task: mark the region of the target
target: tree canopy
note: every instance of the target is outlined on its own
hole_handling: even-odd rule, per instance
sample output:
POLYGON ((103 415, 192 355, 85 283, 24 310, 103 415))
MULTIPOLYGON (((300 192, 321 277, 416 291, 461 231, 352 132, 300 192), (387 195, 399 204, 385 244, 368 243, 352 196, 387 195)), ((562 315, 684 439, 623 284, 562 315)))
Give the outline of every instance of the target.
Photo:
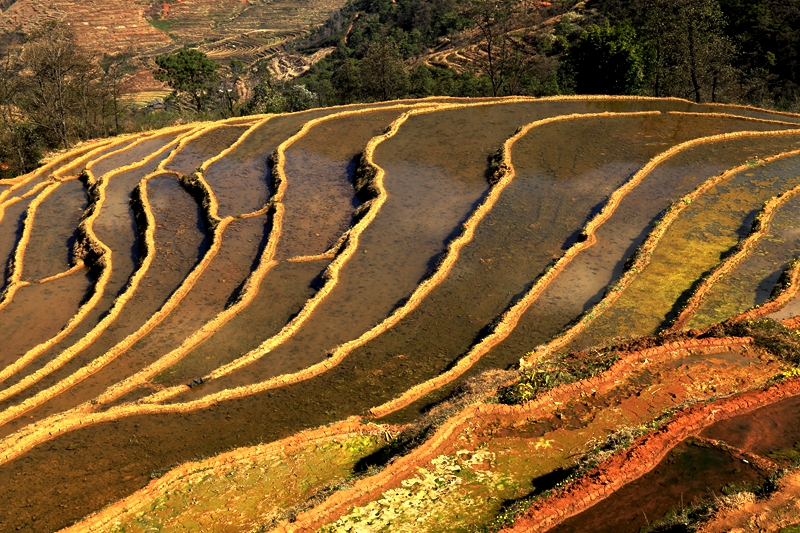
POLYGON ((157 56, 155 60, 159 68, 154 71, 154 75, 157 80, 165 82, 172 87, 177 95, 184 94, 190 95, 194 102, 198 112, 202 111, 206 105, 213 97, 219 77, 218 71, 219 65, 208 57, 202 51, 191 49, 184 49, 174 54, 157 56))
POLYGON ((574 79, 576 91, 583 94, 600 94, 623 95, 638 94, 641 90, 644 79, 646 56, 644 48, 637 39, 635 30, 629 25, 612 26, 607 23, 601 26, 592 25, 582 32, 579 40, 568 49, 564 59, 566 70, 574 79))

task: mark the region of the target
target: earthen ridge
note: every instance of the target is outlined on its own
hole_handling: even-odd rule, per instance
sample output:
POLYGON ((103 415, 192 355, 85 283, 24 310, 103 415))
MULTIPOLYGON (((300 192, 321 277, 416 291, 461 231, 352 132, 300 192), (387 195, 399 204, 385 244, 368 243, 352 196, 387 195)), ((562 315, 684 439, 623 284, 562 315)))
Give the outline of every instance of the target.
MULTIPOLYGON (((800 258, 796 258, 787 265, 782 274, 777 286, 773 289, 773 293, 768 301, 761 305, 757 305, 741 314, 730 319, 730 321, 742 321, 751 320, 763 317, 779 310, 785 306, 800 293, 800 258)), ((785 326, 797 329, 800 325, 796 317, 783 320, 785 326)))
MULTIPOLYGON (((351 417, 346 420, 332 425, 305 431, 291 437, 273 443, 247 448, 240 448, 199 463, 186 463, 169 472, 157 480, 152 481, 148 486, 77 524, 62 531, 62 533, 82 531, 91 532, 100 530, 131 508, 149 501, 178 483, 185 485, 197 476, 205 475, 207 471, 233 463, 246 461, 253 457, 279 451, 289 452, 319 440, 367 434, 375 434, 382 435, 388 431, 396 431, 402 428, 366 425, 360 417, 351 417)), ((603 382, 613 382, 625 373, 641 366, 642 362, 669 353, 676 357, 684 356, 690 349, 723 347, 751 343, 749 338, 739 339, 719 339, 691 340, 680 344, 681 348, 676 350, 674 346, 665 346, 648 349, 626 356, 627 360, 617 364, 603 382)), ((568 389, 560 394, 553 390, 547 399, 536 406, 529 404, 524 416, 529 416, 529 411, 537 407, 546 407, 554 401, 576 393, 568 389)), ((601 384, 596 380, 592 384, 583 386, 584 389, 595 389, 601 384)), ((425 456, 433 457, 442 449, 441 445, 435 450, 425 456)), ((422 465, 427 459, 414 460, 415 465, 422 465)), ((520 408, 511 408, 518 412, 520 408)), ((450 443, 446 440, 442 445, 450 443)), ((506 412, 508 406, 503 406, 506 412)), ((461 418, 466 418, 462 412, 461 418)))
POLYGON ((800 394, 800 379, 794 378, 760 389, 712 402, 691 407, 681 412, 660 429, 640 439, 629 449, 608 459, 593 471, 553 497, 537 503, 511 527, 503 531, 527 532, 545 531, 582 512, 611 495, 621 488, 646 474, 658 465, 674 447, 687 438, 698 433, 714 423, 751 412, 757 409, 800 394))
MULTIPOLYGON (((126 393, 131 387, 132 380, 138 377, 135 375, 111 387, 96 399, 76 407, 66 412, 55 415, 31 425, 12 436, 18 442, 28 440, 35 435, 46 440, 54 433, 48 429, 54 423, 63 430, 78 428, 88 421, 87 415, 95 409, 94 405, 108 403, 126 393), (45 430, 49 436, 44 436, 45 430)), ((130 416, 134 413, 130 409, 139 410, 143 408, 147 410, 147 403, 137 405, 128 405, 122 416, 130 416)), ((99 415, 105 417, 110 413, 120 413, 119 408, 113 408, 99 415)), ((117 346, 122 349, 126 349, 127 338, 117 346)), ((218 229, 224 229, 225 221, 223 221, 218 229)))
POLYGON ((69 276, 85 268, 85 266, 82 261, 78 261, 76 265, 63 272, 54 275, 37 281, 38 284, 44 284, 52 282, 69 276))
MULTIPOLYGON (((517 418, 529 416, 538 409, 551 405, 554 399, 572 397, 577 394, 590 392, 608 380, 612 382, 629 369, 636 368, 653 360, 656 356, 672 352, 678 352, 676 356, 684 356, 692 349, 747 345, 753 343, 751 338, 726 338, 722 339, 695 339, 683 342, 678 342, 625 355, 608 371, 594 378, 556 388, 521 406, 509 406, 497 404, 472 405, 446 423, 420 450, 432 450, 430 456, 442 447, 456 430, 481 418, 491 415, 490 422, 500 420, 499 416, 517 418)), ((191 412, 196 406, 184 404, 123 404, 102 412, 88 412, 77 408, 34 423, 0 441, 0 464, 4 464, 23 454, 28 450, 56 436, 78 428, 134 415, 191 412)), ((393 463, 402 466, 413 459, 408 456, 393 463)), ((418 460, 412 464, 421 464, 418 460)))
MULTIPOLYGON (((178 361, 192 349, 219 329, 254 299, 265 275, 276 263, 274 256, 281 233, 284 206, 282 201, 287 182, 285 171, 285 150, 317 124, 342 117, 374 112, 376 108, 366 108, 333 114, 314 119, 304 124, 300 131, 281 144, 275 151, 276 161, 273 172, 276 183, 276 194, 269 204, 274 211, 272 233, 260 260, 259 266, 248 279, 239 300, 232 306, 226 309, 188 338, 177 348, 134 376, 130 383, 125 385, 122 389, 129 387, 131 383, 139 384, 178 361)), ((284 330, 295 322, 296 326, 291 334, 306 320, 318 302, 330 292, 338 279, 330 277, 330 265, 325 274, 327 282, 284 330)), ((140 400, 140 403, 158 403, 169 399, 186 390, 188 386, 180 385, 164 389, 140 400)), ((378 110, 399 109, 406 109, 410 106, 400 105, 380 108, 378 110)), ((218 369, 203 379, 212 379, 219 376, 214 374, 218 369)), ((355 228, 351 228, 347 233, 349 242, 350 236, 355 228)), ((348 258, 340 254, 343 263, 348 258)))
MULTIPOLYGON (((141 167, 171 148, 176 144, 175 140, 141 160, 109 172, 93 185, 94 194, 90 195, 91 202, 86 211, 89 215, 81 222, 87 239, 91 242, 90 246, 99 247, 95 260, 103 269, 93 294, 59 334, 30 350, 23 356, 0 372, 0 382, 6 380, 28 364, 42 353, 61 340, 73 330, 93 308, 102 296, 111 271, 111 251, 96 238, 92 229, 92 224, 99 214, 105 197, 105 186, 112 177, 141 167)), ((12 386, 0 391, 0 400, 4 400, 23 390, 59 368, 94 341, 117 317, 126 303, 133 295, 150 262, 145 260, 131 279, 125 291, 117 298, 106 316, 89 333, 42 368, 24 378, 12 386)), ((0 426, 41 402, 42 392, 23 402, 0 413, 0 426)), ((185 130, 185 126, 142 138, 134 145, 149 139, 185 130)), ((148 246, 150 252, 155 248, 148 246)), ((91 173, 91 168, 87 168, 87 172, 91 173)), ((90 173, 88 179, 93 180, 90 173)))
MULTIPOLYGON (((47 420, 52 420, 55 425, 52 431, 47 432, 50 434, 63 432, 80 426, 85 422, 89 423, 91 420, 85 419, 78 420, 73 417, 71 422, 66 412, 47 420)), ((31 442, 37 439, 47 440, 48 437, 44 435, 41 425, 38 423, 33 425, 29 430, 19 432, 7 440, 7 442, 14 438, 19 445, 24 441, 31 442)), ((638 98, 623 97, 621 98, 609 98, 605 97, 589 98, 584 97, 580 98, 570 97, 565 98, 543 99, 544 100, 647 100, 657 101, 655 99, 642 97, 638 98)), ((163 409, 172 411, 175 406, 154 406, 141 405, 135 407, 142 413, 152 411, 162 412, 163 409)), ((100 413, 105 420, 110 412, 112 416, 128 416, 138 413, 134 412, 122 412, 117 408, 113 408, 105 413, 100 413)), ((203 407, 203 405, 188 405, 181 408, 188 409, 203 407)), ((513 101, 533 101, 533 99, 525 98, 520 98, 513 101)), ((494 103, 503 103, 501 102, 487 102, 482 105, 488 105, 494 103)), ((6 455, 4 461, 9 460, 9 456, 6 455)), ((73 410, 68 413, 77 413, 73 410)), ((124 408, 127 411, 129 407, 124 408)), ((9 449, 6 445, 5 448, 9 449)))
MULTIPOLYGON (((520 361, 522 366, 530 365, 534 361, 547 354, 562 348, 583 331, 599 316, 614 303, 650 262, 653 252, 672 224, 679 216, 694 200, 719 183, 738 173, 751 168, 747 163, 710 178, 668 208, 660 219, 654 224, 654 228, 629 261, 625 271, 621 277, 608 288, 602 300, 580 316, 575 323, 547 344, 536 348, 520 361)), ((719 135, 718 141, 742 137, 763 137, 800 135, 795 129, 765 132, 738 132, 719 135)), ((791 151, 766 158, 762 162, 767 163, 780 159, 797 155, 800 151, 791 151)), ((679 145, 661 155, 667 158, 673 155, 684 145, 679 145)), ((703 138, 703 143, 715 142, 713 137, 703 138)), ((688 142, 697 143, 698 139, 688 142)))
MULTIPOLYGON (((522 316, 559 274, 580 252, 596 243, 595 231, 609 219, 627 193, 632 190, 661 163, 683 150, 704 143, 706 139, 714 139, 710 142, 720 141, 715 136, 689 141, 675 147, 676 151, 669 150, 663 154, 659 154, 613 193, 602 210, 585 225, 581 233, 584 239, 572 245, 569 250, 536 281, 526 295, 504 313, 494 330, 477 344, 448 371, 427 381, 412 387, 400 396, 382 405, 370 410, 370 416, 380 418, 409 405, 433 391, 451 382, 462 375, 495 346, 507 338, 515 328, 522 316)), ((504 153, 509 154, 512 146, 507 143, 504 153)), ((721 117, 730 118, 731 115, 720 114, 721 117)), ((673 114, 684 114, 679 112, 669 112, 673 114)), ((751 121, 762 122, 760 118, 751 121)), ((514 166, 508 166, 511 173, 514 166)), ((614 115, 627 116, 623 113, 614 115)), ((511 165, 509 160, 505 165, 511 165)))
POLYGON ((36 178, 50 171, 77 153, 87 152, 83 155, 87 155, 90 151, 96 153, 106 148, 114 142, 113 140, 104 139, 100 141, 92 143, 88 146, 84 146, 73 149, 61 154, 45 164, 45 165, 27 174, 10 179, 0 180, 0 185, 11 185, 11 188, 0 193, 0 205, 10 193, 27 184, 36 178))
MULTIPOLYGON (((155 223, 146 194, 146 184, 151 178, 167 174, 173 174, 177 177, 177 173, 163 169, 186 143, 211 129, 219 126, 215 124, 209 127, 194 128, 185 135, 176 139, 156 152, 146 157, 141 164, 145 164, 168 149, 174 148, 170 155, 161 162, 155 171, 142 179, 139 186, 140 193, 139 197, 148 225, 145 231, 145 248, 147 252, 140 266, 132 277, 124 292, 115 301, 114 305, 102 322, 69 349, 41 370, 54 371, 93 342, 120 313, 124 305, 134 294, 152 261, 155 248, 154 233, 155 223)), ((0 425, 45 402, 96 372, 126 350, 137 340, 165 317, 163 306, 142 328, 116 345, 108 352, 53 386, 0 413, 0 425), (136 334, 140 335, 132 340, 136 334)), ((186 293, 191 287, 186 282, 193 284, 200 275, 197 271, 203 263, 202 261, 191 274, 197 274, 193 280, 190 274, 179 289, 172 295, 171 300, 184 288, 186 293)), ((216 214, 216 200, 208 187, 208 193, 212 201, 208 207, 212 210, 209 215, 219 220, 216 214)), ((215 230, 221 235, 228 223, 220 223, 215 230)), ((112 173, 128 172, 129 168, 123 167, 112 173)), ((221 239, 212 239, 212 248, 216 242, 218 250, 221 239)), ((1 398, 5 391, 0 391, 1 398)), ((31 375, 25 380, 31 380, 31 375)))
MULTIPOLYGON (((43 189, 28 207, 24 221, 22 235, 17 243, 9 266, 10 276, 8 285, 5 290, 0 296, 0 310, 10 304, 15 293, 21 288, 31 283, 22 281, 24 255, 30 240, 36 213, 42 202, 64 182, 74 180, 77 176, 65 177, 60 176, 69 168, 73 168, 85 161, 85 157, 94 156, 98 149, 90 152, 69 165, 63 169, 58 169, 51 178, 38 184, 25 194, 11 199, 4 205, 10 205, 43 189)), ((96 163, 114 155, 121 153, 150 137, 144 138, 120 149, 109 153, 95 160, 91 160, 87 166, 87 170, 96 163)), ((106 149, 108 145, 118 145, 122 143, 118 142, 102 146, 102 149, 106 149)), ((4 206, 0 215, 0 222, 4 213, 4 206)), ((125 138, 123 142, 127 142, 131 138, 125 138)), ((160 132, 156 137, 165 134, 160 132)), ((0 377, 0 382, 6 378, 0 377)))
POLYGON ((708 113, 698 112, 676 111, 670 111, 666 114, 675 115, 703 117, 730 118, 744 119, 750 122, 770 124, 790 126, 796 128, 800 128, 800 122, 783 121, 781 120, 760 118, 722 113, 708 113))
MULTIPOLYGON (((211 245, 201 260, 157 312, 152 316, 137 330, 118 343, 102 356, 49 390, 48 396, 52 397, 67 389, 94 373, 127 350, 168 316, 190 291, 216 255, 221 247, 223 233, 233 218, 220 219, 218 215, 218 206, 215 195, 202 176, 195 175, 194 186, 200 190, 202 197, 206 199, 203 206, 205 218, 213 222, 213 229, 209 238, 211 245)), ((211 129, 207 127, 192 133, 182 140, 173 153, 161 163, 156 171, 149 178, 166 173, 176 173, 164 170, 165 166, 173 160, 178 150, 188 142, 211 129)), ((228 153, 238 145, 269 117, 266 118, 250 128, 233 144, 222 152, 228 153)), ((97 399, 96 405, 112 401, 117 397, 112 394, 113 386, 97 399)), ((146 208, 149 224, 154 226, 146 194, 140 195, 146 208)), ((145 235, 147 246, 154 249, 155 243, 153 235, 154 230, 145 235)), ((91 404, 84 404, 75 408, 79 411, 91 410, 91 404)), ((202 164, 205 169, 214 161, 219 160, 217 155, 202 164)), ((143 181, 144 191, 146 191, 146 181, 143 181)), ((186 187, 186 180, 182 180, 182 184, 186 187)), ((126 382, 122 381, 118 386, 126 382)))
MULTIPOLYGON (((382 405, 372 408, 369 413, 371 417, 380 418, 409 405, 422 397, 456 379, 474 365, 480 358, 510 335, 525 312, 538 298, 563 269, 584 249, 594 244, 596 240, 594 233, 613 213, 623 197, 657 166, 648 164, 614 192, 602 210, 585 225, 581 233, 586 239, 576 243, 538 278, 526 295, 503 314, 497 326, 450 369, 436 377, 412 387, 400 396, 382 405)), ((501 182, 509 177, 512 179, 515 172, 511 154, 513 144, 530 130, 535 123, 527 126, 506 142, 503 148, 504 172, 501 182)), ((558 118, 570 119, 635 116, 658 114, 660 112, 639 112, 641 113, 587 114, 570 115, 558 118)))
MULTIPOLYGON (((42 404, 95 373, 120 354, 112 349, 100 357, 95 359, 63 380, 25 400, 16 406, 10 407, 4 412, 0 414, 0 425, 19 416, 25 412, 42 404)), ((134 191, 133 197, 137 200, 133 203, 134 208, 142 213, 146 222, 144 230, 144 245, 145 250, 139 267, 121 296, 130 295, 129 299, 134 294, 139 284, 146 274, 153 260, 156 249, 154 238, 155 228, 155 221, 147 194, 147 183, 150 179, 168 174, 164 171, 156 171, 144 177, 134 191)), ((111 312, 115 311, 117 316, 122 308, 112 307, 111 312)), ((72 356, 78 353, 78 349, 72 356)))
MULTIPOLYGON (((328 359, 297 373, 277 377, 258 384, 226 390, 189 403, 201 405, 209 401, 216 402, 300 381, 318 375, 339 363, 355 346, 352 342, 339 347, 328 359)), ((226 366, 219 368, 210 374, 207 379, 217 378, 229 373, 259 358, 294 334, 318 304, 329 292, 326 287, 333 288, 333 283, 325 285, 306 306, 297 317, 276 336, 262 344, 259 348, 226 366)), ((346 234, 345 249, 339 253, 336 260, 327 268, 328 280, 336 280, 340 268, 357 247, 357 240, 353 239, 364 230, 355 231, 366 226, 359 223, 346 234), (336 278, 330 277, 330 273, 335 273, 336 278)), ((443 110, 494 104, 498 102, 490 101, 477 104, 447 104, 414 109, 408 112, 409 116, 443 110)), ((187 386, 178 386, 162 391, 142 400, 142 402, 164 401, 186 390, 187 386)), ((371 156, 378 144, 389 137, 379 136, 371 141, 365 152, 370 165, 380 168, 371 161, 371 156)), ((364 219, 368 224, 377 213, 377 209, 372 203, 364 219)), ((386 135, 393 134, 408 117, 400 117, 386 135)), ((379 174, 375 179, 375 187, 381 189, 383 170, 379 169, 379 174)), ((390 326, 380 326, 368 333, 376 336, 390 326)), ((455 257, 450 253, 455 249, 449 245, 445 260, 455 261, 455 257)), ((416 306, 421 299, 419 289, 415 293, 419 297, 408 300, 410 304, 416 306)), ((384 191, 369 202, 376 202, 385 196, 384 191)), ((513 103, 523 100, 517 99, 510 99, 499 103, 513 103)), ((312 260, 317 258, 297 258, 304 260, 312 260)), ((428 285, 428 293, 434 286, 428 285)))
POLYGON ((731 255, 711 271, 700 283, 686 305, 667 331, 673 332, 683 330, 699 309, 709 291, 722 279, 729 274, 748 256, 761 238, 769 232, 772 219, 780 207, 800 192, 800 185, 767 201, 753 222, 751 232, 746 238, 742 240, 735 246, 731 255))
MULTIPOLYGON (((787 116, 796 118, 800 118, 800 114, 786 111, 779 111, 759 108, 752 106, 733 104, 718 103, 714 102, 715 103, 704 103, 705 106, 732 109, 736 109, 759 112, 780 116, 787 116)), ((693 103, 692 101, 686 100, 688 102, 693 103)))
MULTIPOLYGON (((360 337, 339 347, 325 360, 294 374, 279 376, 261 383, 222 391, 187 403, 200 408, 227 399, 231 399, 308 379, 320 374, 337 365, 350 351, 367 342, 389 328, 417 306, 420 301, 444 278, 457 257, 458 250, 469 240, 458 239, 450 243, 445 258, 437 271, 443 274, 437 279, 435 274, 422 283, 403 307, 399 309, 388 319, 360 337), (444 264, 447 271, 441 270, 444 264), (457 243, 458 248, 453 247, 457 243)), ((206 379, 214 379, 231 372, 251 362, 281 343, 298 329, 301 324, 299 319, 304 316, 302 312, 280 333, 252 352, 235 361, 212 372, 206 379)), ((139 401, 140 404, 151 402, 163 402, 188 389, 186 384, 165 389, 139 401)), ((441 110, 499 104, 497 102, 490 101, 470 104, 449 104, 410 111, 411 114, 427 113, 441 110)), ((524 98, 509 98, 499 103, 513 103, 530 100, 524 98)), ((607 98, 556 98, 552 100, 568 99, 585 100, 611 100, 607 98)), ((321 300, 326 295, 324 286, 312 300, 321 300)), ((328 272, 338 268, 335 262, 328 266, 328 272)), ((618 99, 650 100, 646 98, 623 98, 618 99)), ((367 112, 369 109, 360 109, 355 112, 367 112)), ((346 254, 349 246, 339 255, 346 254)), ((381 142, 380 137, 372 140, 381 142)))
POLYGON ((357 481, 351 489, 335 493, 319 505, 297 516, 295 522, 282 522, 272 533, 295 533, 313 531, 325 524, 335 521, 354 507, 376 499, 382 492, 399 485, 401 480, 414 473, 417 468, 424 465, 437 456, 447 452, 448 447, 453 445, 459 434, 468 427, 478 428, 500 423, 511 424, 518 421, 540 417, 552 410, 554 403, 561 403, 585 394, 589 395, 605 385, 613 384, 631 372, 665 358, 675 359, 689 355, 691 350, 739 346, 752 344, 752 338, 727 338, 723 339, 692 339, 634 352, 623 353, 618 361, 607 371, 595 377, 555 388, 522 405, 485 404, 472 404, 443 424, 430 439, 405 456, 398 458, 378 474, 357 481))
POLYGON ((41 168, 27 175, 20 177, 25 179, 18 182, 7 190, 0 193, 0 221, 3 220, 6 208, 24 199, 34 195, 53 182, 64 181, 75 179, 75 176, 69 177, 64 177, 65 173, 78 167, 87 161, 91 161, 93 157, 110 147, 118 146, 129 141, 131 137, 122 137, 114 141, 99 143, 97 147, 89 151, 62 167, 58 168, 46 179, 35 185, 28 191, 18 196, 6 199, 10 194, 51 170, 74 154, 75 150, 68 152, 41 168))
MULTIPOLYGON (((12 301, 14 294, 21 288, 31 283, 21 281, 24 262, 24 255, 30 240, 36 213, 42 202, 64 182, 74 180, 77 176, 63 177, 64 173, 69 169, 74 168, 108 147, 121 144, 130 140, 130 137, 126 137, 121 141, 107 143, 96 149, 89 152, 80 158, 63 168, 56 170, 49 180, 42 181, 26 193, 7 201, 0 209, 0 222, 5 211, 5 207, 23 199, 38 193, 37 197, 29 204, 23 224, 23 230, 21 238, 17 243, 9 266, 10 276, 9 283, 6 289, 0 297, 0 311, 12 301)), ((89 166, 108 157, 124 151, 138 143, 137 142, 105 155, 96 160, 90 160, 89 166)))
MULTIPOLYGON (((305 380, 320 374, 339 364, 352 350, 364 344, 387 330, 409 313, 446 277, 456 260, 461 249, 472 237, 476 225, 491 207, 486 200, 473 214, 465 224, 461 235, 449 244, 443 260, 438 266, 434 274, 421 283, 404 305, 383 322, 356 339, 337 347, 326 360, 293 374, 278 376, 261 383, 223 391, 190 403, 230 399, 305 380)), ((329 291, 325 292, 326 284, 292 322, 277 335, 252 352, 235 361, 212 372, 207 379, 218 378, 258 359, 291 336, 329 291)), ((345 248, 325 272, 337 274, 341 266, 357 247, 357 240, 350 241, 355 236, 354 227, 348 236, 345 248)), ((409 111, 409 116, 446 110, 498 104, 498 102, 490 101, 470 104, 446 104, 409 111)), ((365 152, 366 160, 379 171, 375 183, 382 183, 383 172, 372 160, 373 151, 385 138, 381 136, 372 139, 365 152)), ((186 385, 157 393, 146 401, 164 401, 185 390, 186 385)), ((499 104, 516 103, 527 99, 506 99, 499 104)), ((492 205, 500 193, 490 193, 492 205)), ((398 128, 408 117, 396 120, 398 128)), ((380 195, 371 201, 376 202, 386 194, 382 191, 380 195)), ((553 117, 544 121, 563 120, 563 117, 553 117)), ((375 215, 365 217, 371 222, 375 215)), ((378 212, 371 207, 368 213, 378 212)))

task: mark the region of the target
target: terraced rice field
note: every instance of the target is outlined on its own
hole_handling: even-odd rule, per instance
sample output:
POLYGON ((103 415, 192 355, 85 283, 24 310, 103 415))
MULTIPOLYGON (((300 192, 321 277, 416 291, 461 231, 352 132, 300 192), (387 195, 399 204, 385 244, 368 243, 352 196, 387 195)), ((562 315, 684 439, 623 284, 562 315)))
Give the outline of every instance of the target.
POLYGON ((584 98, 401 101, 186 125, 148 134, 101 141, 54 157, 36 173, 0 183, 0 493, 0 531, 323 531, 681 531, 746 524, 749 511, 778 528, 800 523, 791 501, 799 496, 800 437, 796 422, 800 400, 800 180, 800 116, 732 106, 699 106, 678 99, 584 98))

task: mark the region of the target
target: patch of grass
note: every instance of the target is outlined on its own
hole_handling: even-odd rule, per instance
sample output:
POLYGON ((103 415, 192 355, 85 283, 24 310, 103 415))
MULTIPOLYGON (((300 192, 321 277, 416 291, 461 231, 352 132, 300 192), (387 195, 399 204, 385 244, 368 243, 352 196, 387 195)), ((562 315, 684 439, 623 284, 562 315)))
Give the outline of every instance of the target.
POLYGON ((711 517, 715 510, 715 506, 708 504, 702 504, 681 509, 674 509, 668 512, 663 518, 659 519, 640 529, 640 533, 679 533, 696 531, 700 525, 711 517))
POLYGON ((768 454, 768 457, 778 462, 785 463, 791 463, 796 464, 800 463, 800 443, 796 443, 794 447, 781 449, 768 454))
POLYGON ((168 20, 164 20, 157 16, 147 19, 150 24, 158 30, 168 34, 172 31, 173 27, 172 21, 168 20))
POLYGON ((711 328, 707 335, 714 337, 726 337, 730 336, 743 337, 752 337, 756 345, 763 348, 782 360, 796 366, 800 365, 800 331, 789 328, 772 319, 764 318, 760 319, 720 324, 711 328))
POLYGON ((498 402, 509 405, 520 404, 533 399, 542 392, 564 384, 572 383, 596 376, 609 369, 619 358, 618 352, 610 349, 585 351, 563 355, 558 355, 553 359, 541 361, 532 368, 521 372, 519 382, 501 389, 498 393, 498 402))

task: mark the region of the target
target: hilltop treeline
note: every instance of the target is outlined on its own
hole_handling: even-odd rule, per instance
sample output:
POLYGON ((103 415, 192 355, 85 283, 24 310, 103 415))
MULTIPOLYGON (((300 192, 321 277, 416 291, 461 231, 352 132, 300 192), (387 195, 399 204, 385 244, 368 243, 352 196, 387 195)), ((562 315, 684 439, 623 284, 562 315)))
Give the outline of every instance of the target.
POLYGON ((499 0, 351 0, 301 45, 309 48, 335 45, 335 52, 313 67, 303 80, 325 105, 391 97, 441 95, 478 96, 568 94, 632 94, 681 97, 697 101, 736 102, 796 110, 800 93, 798 46, 800 38, 800 0, 609 0, 534 2, 499 0), (454 72, 430 60, 443 42, 460 39, 471 46, 470 62, 454 72))
POLYGON ((136 68, 133 53, 113 56, 93 57, 77 46, 76 37, 68 27, 54 23, 49 23, 24 38, 24 43, 20 44, 21 36, 10 36, 3 44, 0 57, 0 178, 6 178, 27 172, 37 167, 43 154, 51 150, 69 147, 79 141, 123 132, 124 106, 119 102, 124 90, 123 82, 136 68))
POLYGON ((167 125, 179 120, 210 119, 236 115, 296 111, 311 107, 436 95, 473 97, 482 96, 582 94, 619 94, 680 97, 699 102, 731 102, 788 110, 800 110, 800 0, 552 0, 350 0, 323 24, 289 46, 290 51, 304 53, 325 49, 334 50, 298 79, 280 83, 269 76, 268 58, 251 66, 234 59, 224 68, 194 49, 156 58, 156 77, 174 88, 167 113, 137 113, 121 103, 127 80, 144 66, 133 52, 99 57, 82 50, 77 36, 66 26, 50 23, 29 36, 7 36, 0 63, 0 177, 9 177, 35 169, 43 153, 86 139, 167 125))
POLYGON ((641 81, 635 88, 642 93, 657 96, 678 96, 698 101, 738 102, 785 109, 797 109, 800 99, 800 0, 597 0, 598 18, 604 18, 607 26, 629 32, 632 49, 641 61, 641 81))

